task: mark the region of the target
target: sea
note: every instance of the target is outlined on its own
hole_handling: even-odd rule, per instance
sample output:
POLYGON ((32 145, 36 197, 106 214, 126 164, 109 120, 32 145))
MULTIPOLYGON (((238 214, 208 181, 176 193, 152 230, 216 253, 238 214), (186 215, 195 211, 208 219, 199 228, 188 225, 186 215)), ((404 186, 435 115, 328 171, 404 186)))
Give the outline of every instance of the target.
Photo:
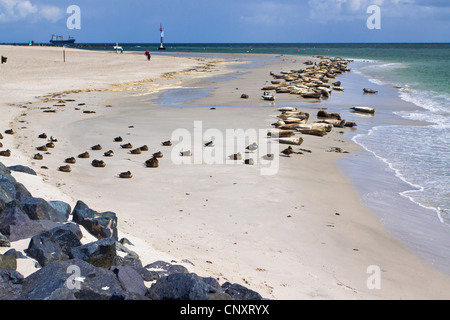
MULTIPOLYGON (((364 78, 368 86, 378 91, 371 100, 376 99, 378 94, 390 106, 374 116, 384 121, 365 121, 363 126, 348 136, 363 148, 365 152, 380 161, 380 176, 385 175, 389 176, 383 182, 391 185, 390 191, 394 190, 399 198, 391 197, 390 201, 399 205, 403 199, 405 203, 395 210, 386 209, 375 198, 386 189, 370 190, 360 177, 367 168, 353 169, 351 163, 344 164, 350 176, 360 183, 365 198, 370 206, 387 211, 392 215, 400 211, 416 211, 420 217, 406 217, 407 221, 403 225, 416 224, 410 228, 421 234, 414 241, 414 247, 426 252, 426 247, 439 243, 433 254, 432 260, 441 265, 442 269, 450 270, 450 179, 450 43, 426 43, 312 44, 251 43, 227 44, 166 44, 166 50, 158 52, 157 48, 160 44, 119 44, 127 51, 139 52, 149 50, 154 54, 200 55, 205 54, 224 58, 232 54, 247 54, 256 55, 267 54, 279 56, 288 55, 340 57, 355 60, 351 65, 353 74, 364 78), (421 229, 417 224, 425 224, 430 219, 435 219, 443 236, 435 236, 434 227, 421 229), (389 92, 389 99, 382 93, 389 92)), ((111 50, 115 44, 88 44, 84 49, 99 50, 111 50)), ((333 95, 327 105, 333 104, 333 95)), ((384 217, 386 221, 393 217, 384 217)))

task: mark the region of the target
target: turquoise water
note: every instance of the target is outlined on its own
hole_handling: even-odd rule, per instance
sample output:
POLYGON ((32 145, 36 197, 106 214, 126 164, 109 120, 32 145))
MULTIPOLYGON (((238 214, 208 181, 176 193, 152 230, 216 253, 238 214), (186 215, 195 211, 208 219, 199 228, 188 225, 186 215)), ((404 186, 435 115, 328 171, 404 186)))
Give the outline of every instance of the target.
MULTIPOLYGON (((321 55, 340 57, 358 60, 357 67, 353 71, 365 76, 375 85, 397 88, 398 98, 410 103, 414 108, 396 110, 395 106, 390 107, 391 112, 405 119, 427 121, 430 125, 407 125, 375 126, 366 132, 356 135, 353 140, 384 161, 396 176, 411 186, 410 190, 400 192, 403 196, 423 207, 435 210, 441 222, 450 226, 450 114, 450 43, 439 44, 166 44, 166 51, 157 51, 158 44, 121 44, 125 51, 140 51, 151 50, 152 54, 201 53, 224 55, 244 53, 249 54, 300 55, 306 56, 321 55)), ((112 50, 113 44, 89 44, 85 49, 100 50, 112 50)))

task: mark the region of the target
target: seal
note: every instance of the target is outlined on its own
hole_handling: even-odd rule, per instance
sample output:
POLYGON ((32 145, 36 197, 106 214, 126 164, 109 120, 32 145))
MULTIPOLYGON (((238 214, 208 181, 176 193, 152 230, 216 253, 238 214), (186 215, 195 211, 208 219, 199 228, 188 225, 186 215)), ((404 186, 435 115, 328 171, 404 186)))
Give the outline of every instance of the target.
POLYGON ((59 168, 59 171, 68 173, 71 172, 71 167, 68 165, 64 166, 60 166, 59 168))
POLYGON ((130 144, 132 143, 129 143, 121 145, 122 148, 125 149, 131 149, 134 147, 130 144))
POLYGON ((110 150, 104 153, 105 158, 106 157, 112 157, 114 153, 112 150, 110 150))
POLYGON ((247 149, 245 150, 248 150, 252 152, 258 149, 258 144, 255 142, 254 142, 245 148, 247 149))
POLYGON ((149 149, 147 145, 143 145, 145 146, 141 146, 140 149, 142 151, 149 151, 149 149))
POLYGON ((138 149, 131 150, 130 153, 133 154, 141 154, 142 152, 140 148, 136 148, 138 149))
POLYGON ((76 163, 76 159, 74 157, 70 157, 70 158, 65 159, 65 162, 70 164, 74 164, 76 163))
POLYGON ((7 129, 7 131, 6 129, 4 133, 6 134, 10 134, 11 135, 15 133, 13 129, 7 129))
POLYGON ((289 157, 290 157, 291 154, 295 153, 291 146, 289 146, 289 147, 282 151, 281 153, 289 157))
POLYGON ((100 144, 98 144, 96 145, 91 147, 92 150, 102 150, 102 148, 100 144))
POLYGON ((236 153, 238 154, 233 154, 228 157, 232 160, 242 160, 242 156, 241 153, 236 153))
POLYGON ((106 163, 102 160, 93 160, 92 162, 92 166, 97 167, 105 167, 106 165, 106 163))
POLYGON ((154 157, 150 159, 145 162, 146 166, 146 167, 151 168, 157 168, 159 166, 159 162, 157 158, 154 157))
POLYGON ((163 155, 161 151, 159 151, 153 154, 154 159, 155 158, 163 158, 163 155))
POLYGON ((130 171, 126 171, 128 172, 123 172, 119 174, 120 179, 121 178, 123 178, 127 179, 132 178, 133 175, 132 174, 130 171))
POLYGON ((43 156, 39 153, 38 153, 34 155, 33 159, 36 160, 43 160, 43 156))
POLYGON ((0 141, 0 148, 4 146, 3 145, 0 141))
POLYGON ((0 132, 0 139, 3 139, 4 138, 2 134, 0 132))
POLYGON ((114 138, 114 142, 122 142, 123 141, 122 137, 119 136, 119 137, 114 138))
POLYGON ((181 153, 180 151, 180 156, 192 156, 192 155, 191 151, 182 151, 181 153))
POLYGON ((49 148, 54 148, 55 146, 56 145, 52 142, 50 142, 46 144, 46 147, 49 148))
POLYGON ((172 144, 170 140, 162 142, 162 145, 165 146, 172 146, 172 144))
POLYGON ((38 138, 43 139, 47 139, 47 135, 44 133, 43 133, 39 135, 38 138))
POLYGON ((250 159, 245 159, 244 163, 248 165, 254 165, 254 161, 251 157, 250 159))
POLYGON ((90 156, 88 152, 85 152, 79 155, 78 154, 78 158, 89 158, 90 156))
POLYGON ((0 156, 6 157, 10 157, 11 156, 11 152, 9 149, 5 151, 0 151, 0 156))
POLYGON ((45 145, 43 146, 37 147, 36 149, 40 151, 48 151, 48 149, 45 145))

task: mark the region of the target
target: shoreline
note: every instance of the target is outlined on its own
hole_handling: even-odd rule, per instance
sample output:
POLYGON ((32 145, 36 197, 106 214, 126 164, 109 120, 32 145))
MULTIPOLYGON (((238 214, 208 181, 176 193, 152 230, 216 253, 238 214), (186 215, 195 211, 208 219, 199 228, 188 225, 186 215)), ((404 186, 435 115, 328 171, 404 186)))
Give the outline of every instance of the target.
MULTIPOLYGON (((302 204, 309 209, 303 209, 307 212, 304 212, 305 216, 301 215, 295 215, 296 224, 291 224, 287 226, 278 227, 278 223, 285 224, 286 222, 285 218, 281 220, 281 217, 273 217, 270 210, 264 210, 261 214, 270 220, 274 220, 275 224, 271 223, 272 224, 266 225, 261 223, 255 224, 255 222, 247 221, 248 218, 243 217, 237 218, 238 225, 243 224, 243 226, 238 228, 239 230, 243 231, 247 228, 253 231, 250 233, 254 233, 253 239, 257 239, 261 236, 259 228, 267 232, 271 233, 272 227, 276 230, 280 229, 281 232, 278 233, 280 236, 284 234, 282 231, 286 231, 286 236, 294 231, 296 227, 299 227, 298 223, 305 223, 313 221, 312 225, 316 225, 315 229, 312 234, 310 230, 303 230, 308 234, 302 236, 296 240, 301 240, 305 243, 310 244, 313 249, 319 252, 314 252, 308 251, 307 245, 303 246, 290 245, 286 247, 277 247, 281 244, 270 244, 270 242, 262 241, 270 250, 268 254, 272 259, 276 258, 281 260, 278 261, 284 261, 288 265, 294 266, 295 265, 307 275, 305 276, 294 276, 293 274, 287 273, 283 275, 278 274, 279 280, 276 281, 270 278, 271 282, 265 283, 269 279, 271 274, 272 276, 276 274, 281 271, 277 269, 278 266, 274 265, 268 261, 264 255, 258 257, 258 263, 263 263, 268 265, 264 267, 259 266, 255 269, 254 261, 250 258, 252 255, 252 247, 255 246, 255 242, 249 241, 246 236, 235 234, 235 238, 240 239, 236 243, 240 244, 243 243, 243 249, 239 250, 235 250, 233 247, 237 245, 226 246, 220 243, 223 241, 219 238, 220 241, 214 240, 214 242, 209 244, 207 247, 210 245, 216 247, 223 248, 223 250, 227 249, 227 252, 234 254, 237 257, 243 261, 245 261, 244 266, 253 266, 253 271, 251 267, 247 267, 247 273, 250 277, 250 279, 244 279, 255 289, 260 289, 265 288, 265 293, 269 295, 273 295, 275 297, 280 297, 280 299, 299 299, 306 298, 304 299, 319 298, 331 298, 335 299, 346 298, 390 298, 397 299, 395 298, 414 297, 420 297, 425 298, 429 292, 418 293, 420 292, 416 291, 411 293, 403 292, 402 289, 395 288, 395 285, 393 286, 388 285, 388 289, 383 288, 383 292, 375 292, 368 290, 364 287, 366 278, 367 278, 366 270, 359 270, 357 277, 353 278, 349 276, 348 271, 344 266, 348 266, 349 262, 347 262, 341 257, 336 255, 342 248, 338 248, 338 252, 333 252, 337 247, 323 249, 324 244, 318 246, 318 245, 315 241, 311 241, 311 239, 308 235, 317 240, 321 238, 324 243, 330 241, 331 244, 335 244, 344 243, 347 248, 353 251, 350 255, 352 258, 359 262, 358 265, 359 267, 364 266, 369 266, 368 261, 363 259, 367 258, 371 256, 366 253, 365 258, 358 257, 354 257, 353 253, 360 252, 364 250, 362 248, 373 250, 371 247, 372 244, 368 243, 362 239, 357 240, 362 242, 361 248, 358 248, 358 251, 354 251, 357 248, 351 248, 351 243, 355 241, 355 239, 352 239, 345 236, 348 230, 353 230, 361 235, 361 231, 358 231, 358 228, 354 228, 352 219, 358 220, 359 218, 350 213, 355 209, 351 206, 358 204, 353 201, 349 204, 342 205, 343 207, 336 210, 342 211, 349 215, 344 219, 336 220, 338 216, 322 216, 317 216, 317 208, 314 208, 315 204, 307 199, 303 199, 304 202, 308 202, 308 205, 302 204), (330 232, 326 231, 325 232, 326 228, 320 227, 321 223, 323 224, 328 221, 328 223, 327 225, 335 225, 327 229, 344 229, 339 231, 339 235, 344 237, 344 239, 336 238, 337 235, 330 232), (319 266, 324 263, 320 258, 322 253, 323 255, 324 261, 327 261, 325 268, 319 266), (285 250, 289 252, 289 254, 285 254, 281 251, 285 250), (297 261, 295 263, 295 259, 291 261, 292 257, 296 257, 297 261), (301 282, 303 287, 302 289, 298 287, 301 282), (293 282, 289 277, 294 277, 295 281, 293 282), (300 252, 304 255, 297 256, 298 252, 300 252), (261 274, 262 273, 267 276, 262 278, 261 274), (305 256, 309 258, 304 262, 305 256), (339 280, 335 279, 339 275, 339 280), (295 284, 295 289, 291 287, 295 284), (334 264, 337 260, 339 263, 334 264), (334 220, 331 224, 330 220, 334 220), (340 275, 344 275, 342 279, 340 275), (333 282, 333 277, 335 278, 334 283, 333 282), (300 283, 295 283, 297 280, 300 283), (338 228, 334 227, 339 226, 338 228)), ((243 282, 236 274, 240 274, 244 275, 246 273, 238 270, 242 267, 240 266, 235 266, 230 269, 230 267, 225 268, 221 269, 220 266, 226 266, 226 261, 230 261, 226 257, 221 265, 220 262, 218 269, 214 269, 217 262, 215 260, 213 265, 204 261, 200 263, 201 257, 199 259, 195 261, 196 267, 202 270, 206 271, 210 271, 214 273, 219 277, 233 277, 238 281, 234 282, 243 282), (219 273, 223 272, 222 276, 219 273)), ((195 203, 204 203, 204 196, 209 194, 200 188, 197 187, 193 188, 189 187, 188 194, 189 192, 189 196, 193 195, 198 200, 186 200, 186 188, 172 189, 177 191, 178 195, 177 196, 176 202, 183 203, 189 207, 193 210, 199 210, 202 208, 195 203), (200 199, 202 199, 201 202, 196 202, 200 199)), ((398 281, 402 281, 402 283, 407 283, 408 276, 411 276, 411 271, 407 274, 403 276, 400 271, 397 262, 392 262, 396 260, 395 253, 391 253, 385 262, 389 266, 388 271, 383 271, 388 274, 386 275, 388 282, 395 283, 398 281), (391 269, 393 270, 394 278, 390 275, 391 269), (396 275, 400 276, 400 280, 395 278, 396 275)), ((253 124, 258 125, 263 124, 270 125, 270 122, 273 121, 273 109, 268 108, 268 106, 264 106, 262 107, 255 107, 243 108, 247 111, 251 111, 251 115, 256 118, 252 121, 253 124)), ((160 109, 165 107, 157 107, 159 106, 154 106, 149 108, 148 113, 153 116, 158 116, 158 119, 170 119, 176 123, 176 126, 180 124, 185 127, 188 127, 189 123, 192 125, 192 121, 180 121, 183 119, 175 119, 176 114, 173 109, 160 109)), ((353 199, 358 199, 357 193, 353 190, 349 190, 349 186, 348 179, 344 177, 340 176, 336 176, 336 172, 334 170, 335 166, 329 168, 328 160, 324 159, 323 166, 326 166, 328 171, 327 171, 333 178, 334 183, 338 183, 342 185, 352 196, 345 195, 346 198, 349 197, 353 199), (334 181, 335 178, 338 181, 334 181)), ((273 191, 277 191, 277 195, 281 196, 286 194, 291 195, 285 199, 291 201, 295 198, 290 198, 294 195, 291 187, 295 185, 296 180, 291 177, 283 175, 283 177, 277 177, 280 183, 286 184, 288 182, 289 187, 282 186, 280 190, 271 190, 273 191)), ((241 170, 244 168, 234 168, 232 169, 237 169, 238 173, 233 173, 233 171, 229 171, 228 168, 219 168, 225 171, 218 171, 217 168, 213 168, 213 174, 222 177, 218 181, 220 186, 222 190, 233 190, 225 186, 225 179, 226 175, 239 174, 239 173, 243 175, 249 174, 241 170)), ((363 224, 364 228, 363 229, 370 232, 370 234, 376 235, 375 238, 378 239, 380 230, 377 229, 377 227, 373 227, 372 224, 378 225, 376 216, 369 213, 371 211, 361 207, 361 209, 365 215, 367 214, 371 217, 368 224, 367 221, 363 224)), ((245 125, 248 120, 248 114, 240 115, 240 111, 239 108, 234 108, 220 107, 224 109, 216 110, 217 111, 224 112, 228 115, 231 114, 234 119, 239 119, 241 124, 245 125)), ((202 120, 204 120, 205 112, 211 112, 207 108, 201 109, 196 108, 189 110, 196 114, 192 115, 188 115, 184 110, 183 113, 180 117, 187 117, 191 120, 195 120, 197 116, 198 117, 203 117, 202 120)), ((395 244, 395 248, 399 247, 397 253, 405 254, 406 260, 404 261, 411 261, 417 263, 418 269, 428 272, 430 270, 419 261, 414 257, 409 255, 408 253, 404 253, 399 245, 395 244)), ((223 225, 220 225, 212 227, 204 225, 200 229, 207 230, 202 232, 207 232, 213 233, 216 237, 220 236, 224 236, 221 232, 223 225)), ((108 207, 105 209, 111 210, 115 209, 107 206, 108 200, 92 199, 92 207, 100 210, 101 208, 108 207)), ((217 198, 217 203, 215 208, 213 204, 213 206, 216 211, 220 213, 219 217, 223 220, 226 216, 226 210, 221 209, 220 204, 223 203, 227 203, 226 199, 217 198)), ((181 220, 186 219, 178 213, 174 212, 169 212, 171 216, 167 217, 167 221, 163 221, 158 225, 161 226, 165 223, 171 220, 175 222, 181 219, 181 220)), ((97 126, 105 128, 109 126, 108 124, 108 119, 105 119, 104 113, 103 117, 99 111, 99 119, 91 120, 95 122, 97 126), (104 120, 103 124, 98 120, 104 120)), ((275 201, 271 204, 269 203, 270 207, 274 209, 281 207, 285 210, 292 210, 294 203, 290 203, 289 206, 278 202, 279 201, 275 201)), ((383 239, 383 244, 378 244, 381 248, 385 244, 387 248, 392 243, 397 243, 397 241, 392 241, 391 237, 382 231, 381 239, 383 239)), ((214 117, 209 119, 210 123, 209 126, 216 127, 220 127, 221 122, 226 118, 217 117, 219 118, 214 117)), ((323 142, 319 142, 321 138, 311 138, 311 141, 315 141, 310 147, 319 148, 314 150, 320 150, 324 151, 325 147, 319 145, 323 142)), ((204 98, 203 103, 207 105, 210 103, 208 99, 212 99, 220 100, 225 98, 223 97, 230 97, 226 95, 215 94, 214 98, 211 98, 211 96, 204 98)), ((320 182, 320 179, 313 176, 308 178, 313 185, 318 186, 314 189, 317 194, 317 188, 318 187, 324 188, 323 187, 320 182)), ((199 177, 199 173, 198 168, 189 168, 190 174, 192 178, 199 177)), ((349 148, 353 151, 359 149, 352 146, 353 142, 347 141, 344 145, 349 148)), ((135 123, 136 128, 139 128, 139 116, 132 118, 135 121, 128 121, 128 123, 135 123)), ((148 103, 144 95, 140 97, 135 97, 132 99, 141 99, 141 104, 144 105, 148 103)), ((173 247, 170 248, 176 253, 186 252, 184 247, 180 249, 173 247)), ((172 130, 169 128, 165 131, 161 131, 161 127, 156 132, 163 132, 165 135, 169 135, 172 130)), ((126 135, 127 130, 133 133, 125 127, 125 122, 117 128, 121 128, 126 135)), ((331 195, 333 194, 333 187, 325 186, 328 191, 326 194, 331 195)), ((196 218, 198 222, 202 221, 205 217, 200 214, 196 214, 196 218)), ((84 146, 85 148, 89 147, 86 141, 78 140, 77 142, 84 146)), ((178 235, 178 237, 176 233, 172 234, 173 240, 171 241, 175 241, 179 237, 184 238, 181 234, 178 235)), ((201 246, 204 240, 196 238, 194 242, 201 246)), ((291 173, 294 168, 291 163, 285 163, 289 168, 289 170, 291 173)), ((249 183, 248 181, 241 179, 238 182, 238 184, 242 183, 244 186, 249 183)), ((434 272, 435 271, 430 271, 430 274, 434 277, 440 277, 439 274, 434 272)), ((205 253, 201 251, 195 250, 196 254, 202 257, 205 253)), ((434 292, 435 297, 445 297, 439 295, 445 292, 439 292, 439 289, 438 292, 434 292)), ((234 92, 237 101, 242 102, 239 98, 240 93, 234 92)), ((135 109, 137 113, 142 112, 142 107, 137 106, 135 109)), ((311 164, 305 163, 303 160, 302 164, 308 168, 308 164, 310 166, 310 170, 315 168, 313 166, 311 169, 311 164)), ((228 87, 226 94, 230 94, 230 86, 233 87, 230 83, 227 83, 228 87)), ((331 199, 327 199, 327 206, 333 206, 331 199)), ((127 226, 128 230, 133 230, 138 226, 136 225, 132 226, 127 226)), ((264 180, 267 186, 269 186, 274 183, 267 180, 264 180)), ((208 218, 207 221, 213 225, 215 219, 208 218)), ((193 229, 194 234, 187 233, 185 237, 194 237, 195 233, 193 229)), ((105 142, 112 138, 112 132, 110 132, 111 136, 105 137, 105 142)), ((257 212, 258 208, 262 209, 255 205, 251 208, 257 212)), ((101 136, 98 136, 98 133, 103 131, 99 130, 97 133, 97 137, 96 141, 100 140, 101 136)), ((74 146, 66 146, 71 150, 76 151, 74 146)), ((234 224, 221 220, 226 222, 225 225, 230 227, 234 224)), ((181 225, 175 228, 176 232, 180 232, 181 225)), ((243 194, 247 194, 245 187, 244 189, 240 189, 243 194)), ((72 128, 72 135, 77 135, 73 133, 79 131, 72 128)), ((114 111, 108 115, 114 119, 114 111)), ((112 110, 117 110, 113 102, 109 102, 113 104, 112 110)), ((157 140, 153 140, 151 145, 155 146, 157 140)), ((183 108, 174 108, 178 113, 183 108)), ((214 248, 209 248, 208 252, 209 251, 214 251, 218 249, 214 248)), ((85 123, 78 123, 82 127, 86 127, 85 123)), ((254 178, 254 179, 258 178, 253 173, 250 177, 254 178)), ((126 101, 130 99, 126 97, 120 100, 126 101)), ((334 159, 339 158, 338 154, 336 157, 334 156, 330 158, 334 159)), ((162 137, 157 137, 154 139, 160 139, 157 141, 161 141, 162 137)), ((318 110, 311 105, 311 110, 318 110)), ((84 96, 81 99, 81 100, 85 100, 88 98, 84 96)), ((224 259, 216 256, 216 259, 220 260, 224 259)), ((257 185, 250 184, 254 189, 257 185)), ((114 97, 110 97, 114 99, 113 101, 119 101, 114 97)), ((228 101, 224 104, 230 104, 230 98, 228 101)), ((309 144, 305 144, 305 148, 310 146, 309 144)), ((176 185, 172 184, 172 188, 176 188, 176 185)), ((237 209, 242 209, 242 207, 238 205, 237 209)), ((161 245, 160 249, 164 249, 164 245, 161 245)), ((345 253, 345 257, 349 257, 348 253, 345 253)), ((423 279, 420 274, 418 280, 423 279)), ((105 105, 107 100, 102 100, 105 105)), ((157 123, 153 123, 152 126, 158 125, 157 123)), ((74 141, 73 136, 69 141, 74 141)), ((119 216, 119 221, 124 219, 119 216)), ((441 285, 445 288, 445 282, 441 285)), ((260 91, 258 86, 255 90, 260 91)), ((332 101, 334 97, 333 96, 329 99, 332 101)), ((206 255, 204 259, 205 260, 207 259, 208 255, 206 255)), ((338 140, 336 135, 332 136, 338 140)), ((159 217, 159 219, 164 220, 163 217, 159 217)), ((214 197, 212 194, 207 197, 214 197)), ((334 211, 327 214, 334 214, 334 211)), ((253 102, 249 101, 247 103, 251 104, 253 102)), ((61 178, 62 183, 65 178, 61 178)), ((153 199, 155 202, 157 197, 155 195, 155 199, 153 199)), ((264 201, 264 196, 260 200, 264 201)), ((113 96, 117 94, 115 93, 110 95, 113 96)), ((191 212, 191 215, 194 215, 194 212, 191 212)), ((135 224, 137 218, 134 218, 135 224)), ((163 237, 164 233, 163 231, 161 237, 163 237)), ((131 208, 136 209, 136 207, 134 206, 131 208)), ((104 93, 100 93, 97 95, 101 95, 104 93)), ((97 97, 93 97, 94 101, 97 97)), ((166 179, 162 180, 167 182, 167 179, 166 179)), ((139 135, 136 135, 136 140, 139 135)), ((213 202, 212 199, 207 199, 213 202)), ((80 100, 78 97, 76 101, 80 100)), ((88 95, 85 92, 84 95, 88 95)), ((286 103, 290 103, 287 100, 286 103)), ((131 113, 134 111, 131 109, 131 113)), ((106 114, 106 118, 109 117, 106 114)), ((237 179, 237 176, 233 178, 237 179)), ((299 197, 299 194, 295 195, 299 197)), ((130 217, 130 221, 133 219, 130 217)), ((204 236, 208 236, 205 233, 204 236)), ((288 270, 284 270, 282 267, 282 270, 286 271, 288 270)), ((79 93, 82 95, 84 93, 79 93)), ((192 103, 196 101, 191 101, 192 103)), ((277 100, 277 105, 279 104, 277 100)), ((332 143, 337 143, 333 141, 332 143)), ((321 162, 316 163, 320 164, 321 162)), ((206 177, 201 179, 208 178, 206 177)), ((126 110, 130 111, 130 109, 126 110)), ((147 129, 150 127, 146 127, 147 129)), ((63 177, 62 175, 59 177, 63 177)), ((268 194, 262 193, 266 195, 268 194)), ((311 196, 315 194, 313 193, 311 196)), ((235 123, 238 124, 239 122, 235 123)), ((207 239, 211 240, 210 238, 207 239)), ((190 241, 186 242, 189 243, 190 241)), ((151 89, 154 90, 154 88, 151 89)), ((101 111, 104 112, 104 110, 101 111)), ((104 135, 104 133, 101 134, 104 135)), ((141 141, 144 142, 144 140, 141 141)), ((325 167, 322 168, 325 169, 325 167)), ((76 194, 76 192, 73 193, 76 194)))

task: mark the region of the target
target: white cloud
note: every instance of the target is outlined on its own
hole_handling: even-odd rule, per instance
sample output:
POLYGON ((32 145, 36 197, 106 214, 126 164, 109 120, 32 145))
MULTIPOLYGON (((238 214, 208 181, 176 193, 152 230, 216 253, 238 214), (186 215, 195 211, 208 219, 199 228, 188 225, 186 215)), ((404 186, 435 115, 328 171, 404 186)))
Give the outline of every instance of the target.
POLYGON ((55 6, 46 6, 34 5, 28 0, 0 0, 0 23, 15 22, 13 21, 28 20, 34 22, 38 21, 42 19, 47 20, 54 23, 59 20, 63 17, 63 10, 55 6))
POLYGON ((328 21, 351 21, 361 19, 367 19, 368 15, 366 11, 370 5, 376 5, 380 6, 382 17, 397 18, 420 19, 434 17, 441 15, 445 12, 450 13, 450 2, 447 0, 309 0, 308 2, 310 9, 309 19, 315 21, 324 23, 328 21))
POLYGON ((63 18, 64 14, 63 10, 57 7, 53 6, 43 6, 40 10, 40 15, 45 19, 49 21, 54 23, 58 21, 63 18))

